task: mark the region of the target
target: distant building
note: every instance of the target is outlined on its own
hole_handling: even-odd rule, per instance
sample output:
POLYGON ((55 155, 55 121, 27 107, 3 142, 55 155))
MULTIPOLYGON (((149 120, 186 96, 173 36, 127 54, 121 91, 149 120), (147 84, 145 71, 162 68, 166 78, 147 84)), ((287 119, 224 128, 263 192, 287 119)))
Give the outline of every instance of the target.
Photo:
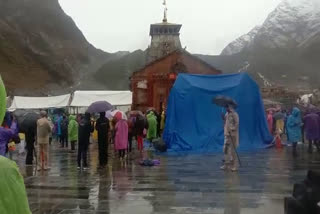
POLYGON ((212 66, 182 49, 180 38, 180 30, 183 25, 177 24, 172 24, 167 22, 167 9, 165 8, 163 23, 151 24, 150 29, 151 43, 147 51, 147 65, 141 69, 133 73, 130 79, 131 89, 133 93, 133 100, 132 109, 137 110, 145 111, 150 108, 154 108, 159 112, 163 110, 166 106, 168 97, 171 89, 179 73, 202 74, 209 74, 216 75, 222 72, 212 66))
POLYGON ((143 68, 133 73, 131 80, 131 89, 133 93, 133 100, 132 109, 135 109, 145 111, 149 108, 152 107, 156 109, 159 112, 165 108, 167 104, 167 100, 170 91, 177 77, 178 73, 203 74, 221 74, 221 71, 213 67, 205 62, 183 50, 177 50, 170 53, 165 56, 154 61, 148 64, 143 68))

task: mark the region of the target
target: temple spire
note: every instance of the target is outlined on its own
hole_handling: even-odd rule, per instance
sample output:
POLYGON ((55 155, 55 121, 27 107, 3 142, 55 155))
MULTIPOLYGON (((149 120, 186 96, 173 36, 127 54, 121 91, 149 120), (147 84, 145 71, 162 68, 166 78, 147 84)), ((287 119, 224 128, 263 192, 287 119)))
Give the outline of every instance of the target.
POLYGON ((165 22, 166 24, 167 20, 167 10, 168 12, 166 0, 164 0, 163 4, 164 6, 164 15, 163 22, 165 22))

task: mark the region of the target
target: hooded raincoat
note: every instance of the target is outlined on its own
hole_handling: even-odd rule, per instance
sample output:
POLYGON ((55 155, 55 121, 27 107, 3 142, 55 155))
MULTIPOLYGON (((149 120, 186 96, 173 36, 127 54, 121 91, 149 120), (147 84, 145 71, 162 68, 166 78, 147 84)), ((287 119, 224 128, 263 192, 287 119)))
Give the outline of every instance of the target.
POLYGON ((302 140, 302 136, 301 127, 302 126, 301 113, 299 109, 295 107, 294 109, 293 107, 292 113, 288 118, 287 123, 288 141, 294 143, 299 142, 302 140))
POLYGON ((116 130, 115 139, 115 148, 116 150, 120 150, 127 149, 128 143, 128 125, 126 120, 122 119, 116 123, 115 130, 116 130))
POLYGON ((147 138, 148 140, 153 139, 157 137, 157 119, 153 112, 150 112, 147 116, 148 127, 147 138))
POLYGON ((0 175, 1 173, 0 180, 0 213, 7 214, 31 214, 29 207, 27 196, 23 179, 22 175, 20 173, 16 163, 4 157, 0 157, 0 175))
POLYGON ((314 112, 312 112, 308 114, 303 118, 304 123, 304 127, 305 133, 307 140, 311 141, 314 140, 319 140, 320 138, 320 132, 319 134, 320 126, 320 119, 319 115, 314 112))
POLYGON ((69 141, 77 141, 78 139, 78 124, 76 120, 76 117, 72 115, 69 116, 68 133, 68 137, 69 141))
POLYGON ((17 134, 18 130, 16 122, 12 123, 10 129, 5 129, 7 128, 0 127, 0 156, 5 156, 7 148, 7 144, 8 144, 10 139, 14 137, 17 134))

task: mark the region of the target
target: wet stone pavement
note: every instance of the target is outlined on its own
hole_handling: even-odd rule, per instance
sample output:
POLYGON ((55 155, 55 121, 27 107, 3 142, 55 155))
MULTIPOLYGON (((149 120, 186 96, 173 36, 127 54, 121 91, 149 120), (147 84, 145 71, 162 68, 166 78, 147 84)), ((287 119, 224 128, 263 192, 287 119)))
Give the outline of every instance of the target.
POLYGON ((33 214, 100 214, 104 213, 121 214, 166 214, 170 213, 193 214, 267 214, 271 213, 278 214, 284 213, 283 204, 283 198, 291 194, 294 183, 303 180, 306 175, 308 169, 320 169, 320 155, 316 153, 310 155, 306 153, 306 149, 300 147, 300 155, 296 158, 292 158, 290 148, 280 150, 272 149, 248 153, 240 153, 243 165, 238 173, 226 172, 219 170, 223 154, 172 156, 157 156, 161 161, 161 165, 152 168, 139 166, 136 154, 126 163, 109 158, 109 165, 105 170, 97 171, 98 156, 96 144, 91 144, 89 156, 90 169, 86 171, 79 171, 76 167, 76 153, 69 153, 67 149, 62 149, 55 145, 50 145, 50 171, 36 172, 33 167, 26 167, 22 156, 16 156, 17 162, 24 177, 30 206, 33 214))

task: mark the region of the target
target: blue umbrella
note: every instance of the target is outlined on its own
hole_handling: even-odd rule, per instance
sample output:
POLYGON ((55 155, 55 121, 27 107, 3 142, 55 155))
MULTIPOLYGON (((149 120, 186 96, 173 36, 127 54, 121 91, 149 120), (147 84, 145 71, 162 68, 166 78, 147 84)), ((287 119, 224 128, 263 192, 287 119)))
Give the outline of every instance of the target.
POLYGON ((95 113, 106 112, 113 109, 113 107, 109 102, 105 101, 98 101, 93 103, 88 107, 88 108, 87 112, 90 113, 95 113))

